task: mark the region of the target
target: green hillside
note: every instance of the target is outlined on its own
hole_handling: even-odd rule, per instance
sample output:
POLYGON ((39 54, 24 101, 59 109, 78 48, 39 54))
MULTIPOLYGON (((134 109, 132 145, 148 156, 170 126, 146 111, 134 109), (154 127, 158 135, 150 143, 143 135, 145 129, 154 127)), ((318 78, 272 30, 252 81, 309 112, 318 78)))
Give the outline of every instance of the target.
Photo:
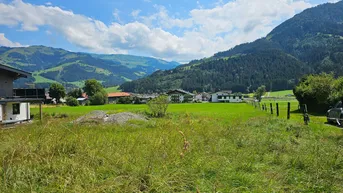
POLYGON ((26 87, 28 83, 35 83, 37 87, 45 87, 52 82, 58 82, 63 83, 72 87, 79 87, 86 79, 94 78, 102 82, 106 86, 114 86, 130 80, 135 80, 150 74, 158 70, 164 70, 173 68, 180 64, 173 62, 169 62, 153 58, 127 55, 101 55, 82 53, 78 53, 70 52, 65 50, 41 46, 29 46, 31 47, 12 48, 4 47, 0 47, 0 63, 34 73, 31 78, 24 80, 18 80, 16 83, 16 87, 26 87))
POLYGON ((277 27, 264 38, 259 39, 253 42, 239 45, 227 51, 218 53, 211 57, 200 60, 196 60, 171 70, 157 72, 145 78, 121 85, 121 90, 135 92, 135 91, 144 92, 165 91, 174 88, 180 88, 191 91, 195 90, 200 91, 212 91, 230 89, 236 92, 251 92, 261 85, 266 85, 267 89, 275 91, 292 89, 298 81, 304 74, 326 72, 338 75, 343 75, 343 1, 333 4, 329 3, 308 9, 283 23, 277 27))

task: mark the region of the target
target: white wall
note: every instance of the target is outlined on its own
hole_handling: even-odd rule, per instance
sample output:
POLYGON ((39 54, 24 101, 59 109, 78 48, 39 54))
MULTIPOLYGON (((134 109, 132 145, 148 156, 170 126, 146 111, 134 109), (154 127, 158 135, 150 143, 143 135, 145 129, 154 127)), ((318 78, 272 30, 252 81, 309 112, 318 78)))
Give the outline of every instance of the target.
POLYGON ((29 120, 30 118, 30 103, 20 103, 20 114, 14 115, 13 114, 13 108, 12 110, 13 104, 18 104, 16 103, 7 103, 6 106, 6 118, 5 116, 4 121, 22 121, 29 120))
POLYGON ((216 103, 221 102, 237 103, 243 102, 243 95, 240 99, 239 96, 236 96, 235 98, 232 96, 223 96, 223 93, 219 93, 221 92, 212 94, 212 102, 216 103), (222 99, 218 99, 218 96, 222 96, 222 99), (226 97, 226 99, 223 98, 226 97))
POLYGON ((180 94, 172 94, 168 96, 169 100, 169 102, 172 102, 172 98, 174 97, 178 97, 180 102, 182 103, 184 100, 184 96, 180 94))

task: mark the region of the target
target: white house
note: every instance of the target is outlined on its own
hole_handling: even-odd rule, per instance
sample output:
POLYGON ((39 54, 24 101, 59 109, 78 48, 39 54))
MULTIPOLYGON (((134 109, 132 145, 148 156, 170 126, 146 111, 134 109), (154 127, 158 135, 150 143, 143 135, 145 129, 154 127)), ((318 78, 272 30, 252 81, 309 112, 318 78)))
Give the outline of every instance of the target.
MULTIPOLYGON (((40 102, 40 105, 43 100, 38 98, 38 93, 39 89, 17 89, 17 92, 14 91, 13 86, 13 81, 17 79, 22 77, 26 78, 32 74, 19 70, 0 64, 0 124, 14 123, 24 121, 30 120, 30 102, 40 102), (19 96, 21 92, 24 96, 19 96)), ((43 93, 44 96, 44 90, 43 93)))
POLYGON ((170 90, 167 94, 169 98, 169 101, 173 103, 180 103, 189 102, 193 102, 194 100, 195 95, 189 92, 185 91, 181 89, 178 89, 174 90, 170 90))
POLYGON ((238 103, 243 102, 243 96, 241 95, 232 94, 232 91, 218 91, 220 92, 213 93, 211 97, 211 102, 218 103, 238 103))

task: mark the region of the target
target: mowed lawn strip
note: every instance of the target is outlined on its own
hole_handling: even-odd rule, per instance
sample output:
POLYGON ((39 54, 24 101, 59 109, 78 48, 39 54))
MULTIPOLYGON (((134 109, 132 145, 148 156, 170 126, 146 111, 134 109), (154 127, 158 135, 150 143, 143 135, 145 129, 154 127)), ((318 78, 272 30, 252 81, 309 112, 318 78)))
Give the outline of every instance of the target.
MULTIPOLYGON (((107 110, 114 113, 123 111, 142 112, 147 110, 146 105, 109 105, 98 107, 68 107, 44 108, 44 112, 51 114, 65 113, 70 116, 66 118, 46 118, 42 123, 36 122, 29 125, 21 125, 14 128, 0 131, 0 153, 1 169, 0 192, 198 192, 342 192, 343 159, 341 149, 343 143, 342 132, 336 127, 312 123, 306 127, 298 119, 288 121, 282 118, 277 118, 246 104, 177 104, 170 106, 167 117, 159 119, 152 119, 148 122, 132 122, 126 126, 93 124, 89 125, 75 125, 70 122, 78 116, 94 110, 107 110)), ((31 110, 37 113, 37 108, 31 110)))

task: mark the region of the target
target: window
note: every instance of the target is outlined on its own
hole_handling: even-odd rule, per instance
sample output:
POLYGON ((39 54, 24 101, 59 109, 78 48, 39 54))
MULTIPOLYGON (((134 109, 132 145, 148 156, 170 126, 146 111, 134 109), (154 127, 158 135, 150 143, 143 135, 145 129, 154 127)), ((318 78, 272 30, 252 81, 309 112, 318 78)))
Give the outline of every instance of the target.
POLYGON ((222 99, 222 96, 218 96, 218 99, 222 99))
POLYGON ((236 96, 233 96, 233 99, 236 99, 236 96))
POLYGON ((12 107, 13 111, 13 115, 17 115, 20 114, 20 104, 13 104, 12 107))

